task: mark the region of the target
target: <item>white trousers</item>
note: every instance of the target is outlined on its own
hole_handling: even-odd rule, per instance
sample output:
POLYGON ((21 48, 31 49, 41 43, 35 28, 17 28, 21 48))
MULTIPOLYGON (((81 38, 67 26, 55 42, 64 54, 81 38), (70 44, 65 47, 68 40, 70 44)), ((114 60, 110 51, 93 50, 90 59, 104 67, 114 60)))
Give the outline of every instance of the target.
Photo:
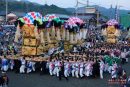
POLYGON ((8 65, 3 65, 5 66, 2 66, 1 70, 5 71, 5 73, 8 69, 8 65))
POLYGON ((21 65, 20 69, 20 73, 25 73, 25 65, 21 65))
POLYGON ((112 67, 113 66, 109 66, 108 68, 108 72, 111 73, 112 67))
POLYGON ((104 70, 105 72, 108 71, 109 66, 106 64, 105 65, 104 70))
POLYGON ((69 76, 68 71, 69 70, 64 70, 64 76, 67 77, 69 76))
POLYGON ((51 68, 49 68, 49 71, 50 75, 53 75, 53 69, 51 68))
POLYGON ((103 70, 100 70, 100 78, 103 79, 103 70))
POLYGON ((10 68, 12 71, 14 67, 14 65, 11 65, 10 68))
POLYGON ((76 78, 79 78, 79 71, 77 70, 76 69, 75 74, 76 78))
POLYGON ((35 71, 35 65, 33 65, 32 68, 33 71, 35 71))
POLYGON ((74 69, 70 72, 72 73, 72 77, 76 76, 75 75, 75 70, 74 69))
POLYGON ((86 74, 87 77, 90 76, 90 69, 87 69, 86 74))
POLYGON ((85 76, 83 74, 83 68, 80 68, 80 77, 81 77, 85 76))
POLYGON ((55 75, 58 77, 59 77, 59 68, 57 67, 55 67, 53 73, 55 75))
POLYGON ((33 72, 32 71, 32 69, 28 68, 27 69, 27 73, 33 72))
POLYGON ((115 74, 116 71, 112 71, 111 74, 112 78, 116 78, 117 76, 116 72, 115 74))

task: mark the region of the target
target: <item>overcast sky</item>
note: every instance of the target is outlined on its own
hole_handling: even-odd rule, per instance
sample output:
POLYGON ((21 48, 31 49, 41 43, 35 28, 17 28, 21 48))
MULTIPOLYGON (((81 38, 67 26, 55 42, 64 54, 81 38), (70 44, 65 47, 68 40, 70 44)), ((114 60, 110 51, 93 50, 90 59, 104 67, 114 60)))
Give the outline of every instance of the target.
MULTIPOLYGON (((121 9, 125 9, 130 10, 130 0, 89 0, 90 3, 88 4, 92 5, 96 4, 104 7, 110 8, 111 3, 114 8, 116 4, 121 6, 123 6, 119 8, 121 9)), ((65 8, 69 7, 73 7, 77 4, 76 3, 77 0, 30 0, 28 1, 35 2, 42 4, 45 4, 46 1, 48 5, 54 4, 60 7, 64 7, 65 8)), ((88 1, 86 0, 78 0, 80 2, 85 3, 88 1)), ((80 4, 79 4, 79 6, 85 6, 80 4)))

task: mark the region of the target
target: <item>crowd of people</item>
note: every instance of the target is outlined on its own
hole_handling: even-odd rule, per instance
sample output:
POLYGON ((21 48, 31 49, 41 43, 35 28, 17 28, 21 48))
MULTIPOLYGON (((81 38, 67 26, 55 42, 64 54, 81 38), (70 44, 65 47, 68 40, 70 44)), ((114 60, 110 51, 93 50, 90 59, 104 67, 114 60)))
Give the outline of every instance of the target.
MULTIPOLYGON (((89 33, 88 39, 81 45, 75 45, 70 51, 70 52, 63 54, 65 53, 53 55, 46 61, 40 61, 38 62, 30 60, 26 60, 27 57, 22 56, 19 58, 15 59, 11 59, 12 54, 13 55, 16 55, 18 52, 18 48, 13 41, 14 39, 15 28, 13 27, 10 28, 6 27, 2 27, 1 26, 0 31, 4 33, 4 35, 0 37, 0 45, 1 65, 1 69, 3 72, 7 72, 9 70, 14 71, 17 73, 22 73, 20 74, 29 73, 27 74, 34 72, 40 72, 40 74, 50 74, 51 76, 55 76, 59 78, 59 80, 61 80, 63 76, 68 82, 68 77, 83 78, 95 78, 100 77, 100 79, 104 79, 104 73, 108 73, 110 74, 112 79, 120 78, 127 79, 126 72, 122 67, 122 63, 123 64, 127 63, 129 58, 130 58, 130 51, 129 47, 126 42, 127 41, 122 41, 121 43, 113 44, 108 44, 104 42, 103 41, 103 37, 99 35, 100 32, 96 30, 95 31, 95 32, 90 30, 89 33)), ((31 56, 29 57, 33 59, 34 56, 31 56)))

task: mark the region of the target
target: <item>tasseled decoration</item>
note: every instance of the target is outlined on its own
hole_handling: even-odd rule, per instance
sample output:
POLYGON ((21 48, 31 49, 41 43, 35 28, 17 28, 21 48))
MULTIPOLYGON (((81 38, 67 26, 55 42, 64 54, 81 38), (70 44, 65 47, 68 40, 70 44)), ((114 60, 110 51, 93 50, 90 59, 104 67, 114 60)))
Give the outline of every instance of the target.
POLYGON ((65 35, 66 37, 65 32, 65 28, 62 28, 62 32, 61 35, 63 40, 65 40, 65 35))
POLYGON ((120 30, 116 29, 115 33, 113 34, 118 37, 120 36, 120 30))
POLYGON ((84 35, 84 29, 82 27, 81 32, 81 39, 83 39, 84 35))
POLYGON ((44 35, 42 30, 41 29, 40 36, 40 40, 43 45, 45 43, 44 39, 44 35))
POLYGON ((71 32, 70 35, 70 43, 74 43, 74 39, 73 32, 71 32))
POLYGON ((55 26, 52 26, 51 37, 54 38, 55 38, 55 26))
POLYGON ((84 37, 82 38, 86 39, 87 37, 87 33, 88 29, 83 29, 85 30, 84 33, 84 37))
POLYGON ((74 42, 77 43, 77 39, 78 40, 76 35, 77 35, 76 31, 74 34, 74 42))
POLYGON ((46 30, 46 34, 48 43, 51 43, 50 37, 49 30, 46 30))
POLYGON ((130 38, 130 28, 128 32, 128 33, 126 37, 126 38, 130 38))
POLYGON ((57 28, 56 31, 57 36, 57 40, 61 40, 60 33, 60 29, 57 28))
POLYGON ((102 35, 106 36, 107 34, 107 33, 106 29, 102 29, 102 35))
POLYGON ((80 40, 79 35, 79 33, 76 33, 76 36, 77 40, 80 40))
POLYGON ((82 38, 82 30, 80 28, 79 36, 79 40, 83 39, 82 38))
POLYGON ((70 38, 69 37, 69 30, 66 30, 66 39, 68 42, 70 38))
POLYGON ((37 24, 34 29, 35 38, 38 39, 40 39, 40 37, 38 33, 37 24))
POLYGON ((19 24, 18 22, 17 28, 15 33, 15 37, 14 41, 17 42, 18 42, 18 38, 19 39, 21 34, 20 33, 20 29, 19 24))

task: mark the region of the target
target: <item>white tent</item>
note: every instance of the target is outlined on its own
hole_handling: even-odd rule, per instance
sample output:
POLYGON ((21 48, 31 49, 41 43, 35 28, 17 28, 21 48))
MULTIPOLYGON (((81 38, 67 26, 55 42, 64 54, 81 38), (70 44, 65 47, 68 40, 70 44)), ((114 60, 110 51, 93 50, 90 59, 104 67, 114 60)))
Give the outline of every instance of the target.
POLYGON ((11 13, 6 16, 8 17, 17 17, 15 14, 11 13))

